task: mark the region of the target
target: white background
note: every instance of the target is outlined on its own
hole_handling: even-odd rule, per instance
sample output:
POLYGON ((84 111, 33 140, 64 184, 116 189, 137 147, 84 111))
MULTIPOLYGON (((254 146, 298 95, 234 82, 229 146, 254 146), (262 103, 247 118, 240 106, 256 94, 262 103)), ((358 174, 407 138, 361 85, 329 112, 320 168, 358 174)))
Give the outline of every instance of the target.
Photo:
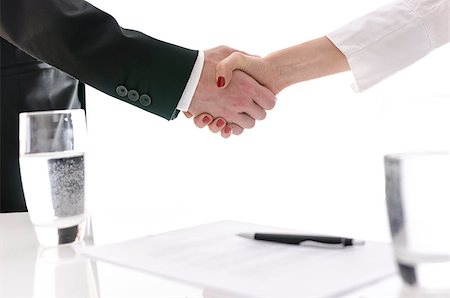
MULTIPOLYGON (((350 87, 353 79, 351 73, 340 74, 296 85, 279 94, 277 105, 264 121, 242 135, 225 140, 205 129, 201 130, 182 115, 170 122, 89 88, 87 110, 90 144, 88 162, 88 197, 98 243, 107 243, 217 220, 230 219, 314 232, 386 241, 390 239, 385 207, 383 157, 387 153, 422 150, 450 150, 450 91, 449 82, 450 48, 447 44, 415 64, 362 94, 355 94, 350 87)), ((250 1, 242 0, 214 1, 152 0, 92 0, 93 4, 113 15, 122 27, 138 30, 156 38, 194 49, 207 49, 223 44, 255 54, 262 55, 321 36, 386 3, 382 0, 250 1)))

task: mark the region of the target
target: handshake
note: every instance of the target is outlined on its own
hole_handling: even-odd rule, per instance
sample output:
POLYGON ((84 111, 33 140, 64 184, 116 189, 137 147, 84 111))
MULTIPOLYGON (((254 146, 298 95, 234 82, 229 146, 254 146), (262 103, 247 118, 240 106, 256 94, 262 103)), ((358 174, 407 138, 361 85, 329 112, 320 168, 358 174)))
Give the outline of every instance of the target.
POLYGON ((188 118, 194 116, 194 124, 200 128, 208 125, 213 133, 221 132, 222 137, 227 138, 232 134, 239 135, 246 129, 254 127, 256 120, 263 120, 266 116, 266 111, 274 108, 276 101, 276 95, 285 88, 293 84, 341 72, 351 70, 346 57, 327 37, 325 36, 288 48, 279 50, 270 54, 263 58, 246 54, 224 46, 208 50, 204 52, 205 61, 199 82, 188 110, 185 114, 188 118))
POLYGON ((227 138, 232 134, 239 135, 246 129, 254 128, 256 120, 263 120, 266 116, 266 111, 274 108, 276 101, 275 95, 279 90, 275 84, 275 77, 272 69, 264 64, 263 59, 245 54, 228 47, 222 46, 204 51, 204 64, 200 79, 188 110, 185 114, 189 118, 195 115, 194 122, 197 127, 202 128, 208 125, 210 130, 215 133, 221 132, 222 137, 227 138))

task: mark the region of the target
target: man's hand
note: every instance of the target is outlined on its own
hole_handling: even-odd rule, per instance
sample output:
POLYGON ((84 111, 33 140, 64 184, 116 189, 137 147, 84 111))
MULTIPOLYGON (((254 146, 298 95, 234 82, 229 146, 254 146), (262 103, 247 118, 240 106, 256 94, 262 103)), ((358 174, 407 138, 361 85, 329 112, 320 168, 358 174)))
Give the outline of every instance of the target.
MULTIPOLYGON (((201 77, 190 106, 188 110, 189 114, 196 116, 206 113, 205 116, 196 119, 196 126, 212 124, 205 121, 204 117, 210 116, 211 121, 215 118, 214 122, 217 127, 213 125, 209 125, 211 130, 215 132, 222 131, 222 136, 229 127, 236 135, 242 133, 243 129, 253 128, 255 124, 255 120, 263 120, 266 116, 266 110, 270 110, 275 106, 276 98, 274 94, 269 90, 261 85, 251 77, 243 72, 237 70, 233 75, 233 80, 228 84, 226 88, 219 88, 216 79, 216 64, 237 50, 228 47, 223 46, 205 51, 205 60, 201 77)), ((230 131, 224 134, 229 135, 230 131)))

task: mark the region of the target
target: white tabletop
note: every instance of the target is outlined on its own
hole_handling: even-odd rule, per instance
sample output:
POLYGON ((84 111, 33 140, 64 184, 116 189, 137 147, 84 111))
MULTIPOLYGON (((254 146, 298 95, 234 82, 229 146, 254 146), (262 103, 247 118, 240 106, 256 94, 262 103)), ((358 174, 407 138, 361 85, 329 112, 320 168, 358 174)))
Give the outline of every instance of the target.
POLYGON ((94 262, 78 254, 77 249, 81 244, 64 246, 57 249, 53 248, 45 248, 39 245, 27 213, 13 213, 9 214, 0 214, 0 297, 137 297, 152 297, 165 298, 174 297, 199 298, 203 297, 203 290, 144 273, 100 262, 94 262))
MULTIPOLYGON (((86 244, 69 245, 58 248, 45 248, 39 245, 27 213, 13 213, 11 214, 0 214, 0 297, 135 297, 182 298, 232 298, 224 294, 220 294, 162 278, 149 274, 120 267, 102 262, 96 262, 79 255, 77 248, 86 244)), ((400 279, 396 276, 372 284, 344 296, 346 297, 365 298, 386 297, 384 298, 408 297, 401 285, 400 279)))

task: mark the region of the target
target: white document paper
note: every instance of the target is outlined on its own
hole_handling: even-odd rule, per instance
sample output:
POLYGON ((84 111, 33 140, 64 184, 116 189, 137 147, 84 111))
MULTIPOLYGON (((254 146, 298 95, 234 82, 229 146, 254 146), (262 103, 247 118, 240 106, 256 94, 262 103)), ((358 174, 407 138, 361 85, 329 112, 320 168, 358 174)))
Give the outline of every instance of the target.
POLYGON ((243 298, 264 298, 337 297, 395 274, 396 270, 390 245, 386 243, 367 243, 361 246, 355 246, 337 249, 298 246, 252 240, 236 236, 237 233, 273 232, 294 232, 286 230, 245 223, 230 221, 221 221, 203 225, 100 247, 88 247, 83 250, 84 254, 93 258, 144 271, 195 285, 213 292, 230 293, 224 297, 243 298))

